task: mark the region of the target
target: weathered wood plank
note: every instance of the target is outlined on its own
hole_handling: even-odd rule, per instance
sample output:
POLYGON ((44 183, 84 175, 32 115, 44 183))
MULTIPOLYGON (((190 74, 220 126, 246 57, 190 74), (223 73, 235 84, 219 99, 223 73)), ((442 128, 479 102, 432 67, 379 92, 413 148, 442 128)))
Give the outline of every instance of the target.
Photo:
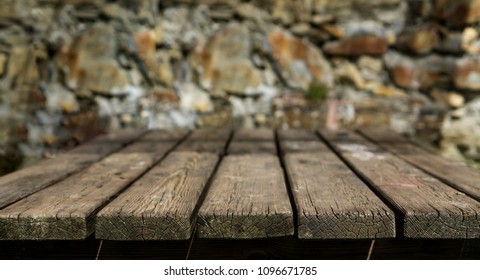
POLYGON ((193 216, 195 208, 209 177, 210 177, 218 160, 218 156, 210 153, 180 152, 172 152, 167 158, 153 168, 118 197, 99 212, 96 217, 96 225, 95 236, 100 239, 119 240, 184 240, 190 238, 195 220, 193 216))
POLYGON ((227 142, 223 140, 218 141, 196 141, 188 139, 187 140, 182 142, 176 149, 176 151, 189 152, 193 152, 212 153, 220 155, 223 155, 225 151, 226 144, 227 142))
POLYGON ((282 169, 277 157, 266 154, 260 155, 232 155, 224 158, 214 179, 204 202, 199 211, 198 224, 198 232, 200 237, 211 238, 231 238, 235 239, 262 238, 293 235, 294 231, 293 216, 285 183, 282 169))
POLYGON ((329 150, 320 140, 314 131, 309 130, 305 129, 292 129, 288 130, 277 130, 278 139, 281 153, 287 153, 300 152, 298 153, 307 152, 324 152, 329 150))
POLYGON ((30 239, 34 240, 45 239, 84 239, 94 231, 93 214, 97 211, 115 195, 126 187, 166 154, 177 143, 170 141, 165 142, 159 141, 152 141, 152 134, 158 134, 161 138, 165 132, 151 132, 145 137, 150 140, 145 141, 141 138, 136 142, 96 163, 84 170, 50 187, 36 193, 0 210, 0 239, 30 239))
POLYGON ((395 220, 394 213, 332 152, 325 151, 321 153, 302 153, 286 154, 285 163, 298 214, 298 238, 313 239, 354 239, 395 237, 395 220))
POLYGON ((391 132, 375 130, 361 130, 361 133, 367 137, 406 161, 459 190, 466 193, 480 201, 480 172, 468 166, 462 162, 449 160, 429 152, 410 142, 404 137, 395 133, 391 132))
POLYGON ((224 154, 227 142, 230 137, 231 133, 231 129, 221 128, 207 128, 203 129, 194 130, 191 135, 184 141, 177 147, 176 151, 191 152, 214 153, 220 155, 224 154))
POLYGON ((277 130, 278 137, 281 142, 290 141, 319 141, 318 137, 314 131, 305 129, 288 129, 286 130, 277 130))
POLYGON ((116 131, 98 137, 93 140, 55 158, 43 161, 37 164, 4 176, 0 178, 0 209, 21 199, 27 196, 43 189, 61 180, 112 153, 140 136, 144 131, 124 130, 126 131, 116 131))
POLYGON ((205 128, 201 129, 198 129, 193 131, 191 135, 189 136, 188 140, 193 141, 226 141, 229 139, 232 132, 231 129, 227 128, 205 128))
POLYGON ((320 140, 314 141, 300 141, 286 140, 288 141, 284 141, 280 142, 281 152, 284 153, 294 153, 315 152, 327 152, 329 149, 325 147, 326 146, 319 141, 320 140))
POLYGON ((276 145, 273 141, 235 141, 229 144, 228 150, 228 154, 258 154, 265 153, 275 155, 277 154, 277 150, 276 145))
POLYGON ((265 153, 275 155, 277 154, 277 148, 275 142, 275 138, 274 131, 271 129, 261 128, 263 129, 241 129, 235 132, 232 139, 227 152, 230 154, 254 154, 265 153))
POLYGON ((235 131, 232 141, 274 141, 274 132, 272 129, 264 128, 260 128, 256 129, 240 129, 235 131))
POLYGON ((320 131, 323 136, 350 165, 403 215, 404 236, 412 238, 480 238, 480 203, 462 193, 455 190, 383 149, 377 146, 356 134, 349 132, 320 131))

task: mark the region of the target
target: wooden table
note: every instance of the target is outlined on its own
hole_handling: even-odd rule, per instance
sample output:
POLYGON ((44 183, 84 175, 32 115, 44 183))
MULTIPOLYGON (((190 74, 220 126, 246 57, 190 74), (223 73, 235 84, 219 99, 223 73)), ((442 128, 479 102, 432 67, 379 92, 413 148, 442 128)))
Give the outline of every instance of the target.
POLYGON ((179 130, 163 131, 117 131, 100 137, 69 152, 0 178, 0 240, 96 240, 140 242, 147 244, 152 241, 181 242, 228 242, 264 244, 287 241, 301 247, 312 242, 329 240, 346 244, 355 240, 367 245, 371 253, 373 240, 408 242, 415 240, 461 240, 464 248, 467 241, 477 245, 480 238, 480 172, 457 162, 453 162, 430 153, 399 135, 385 131, 365 130, 360 131, 256 130, 203 129, 194 131, 179 130))

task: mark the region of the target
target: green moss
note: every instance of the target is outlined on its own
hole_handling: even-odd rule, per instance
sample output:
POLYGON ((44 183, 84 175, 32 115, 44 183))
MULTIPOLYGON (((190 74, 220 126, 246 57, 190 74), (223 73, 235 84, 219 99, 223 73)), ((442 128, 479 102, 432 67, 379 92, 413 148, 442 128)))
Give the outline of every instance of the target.
POLYGON ((328 88, 325 84, 315 81, 310 84, 310 85, 306 92, 306 97, 308 100, 315 101, 322 101, 328 98, 328 88))

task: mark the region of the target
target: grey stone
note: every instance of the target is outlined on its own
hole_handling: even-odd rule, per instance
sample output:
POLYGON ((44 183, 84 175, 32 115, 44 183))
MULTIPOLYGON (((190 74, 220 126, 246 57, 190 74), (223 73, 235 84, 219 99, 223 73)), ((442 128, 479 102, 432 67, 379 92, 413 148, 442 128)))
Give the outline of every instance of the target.
POLYGON ((228 93, 246 93, 252 91, 262 86, 262 77, 260 71, 255 67, 250 59, 250 55, 253 47, 248 31, 244 26, 234 23, 232 23, 211 37, 207 43, 195 49, 190 59, 191 64, 200 77, 199 82, 202 88, 214 91, 218 90, 222 90, 228 93))
POLYGON ((462 148, 464 155, 470 158, 476 159, 480 159, 480 126, 479 122, 480 118, 480 98, 476 98, 468 103, 463 107, 449 113, 444 120, 441 130, 443 145, 446 148, 451 145, 462 148))
POLYGON ((332 85, 333 79, 330 66, 320 50, 306 40, 302 40, 282 30, 278 30, 268 35, 268 39, 271 49, 271 54, 278 66, 284 81, 291 87, 305 89, 307 89, 314 81, 328 85, 332 85))
POLYGON ((43 92, 47 100, 46 105, 49 110, 56 112, 62 112, 71 113, 79 111, 79 105, 75 95, 73 92, 69 91, 61 85, 57 83, 47 84, 43 92))

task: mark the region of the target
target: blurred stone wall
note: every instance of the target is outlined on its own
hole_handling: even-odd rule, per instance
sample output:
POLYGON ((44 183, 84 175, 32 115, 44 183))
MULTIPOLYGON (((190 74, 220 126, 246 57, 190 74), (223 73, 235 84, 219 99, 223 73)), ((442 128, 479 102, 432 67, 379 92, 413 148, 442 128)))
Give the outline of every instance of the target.
POLYGON ((250 127, 265 126, 283 128, 302 127, 315 128, 324 126, 328 107, 335 112, 334 125, 350 127, 361 126, 383 127, 410 134, 423 134, 430 141, 438 141, 449 154, 478 158, 480 146, 480 100, 476 98, 480 85, 480 0, 265 0, 137 0, 1 0, 0 5, 0 172, 15 168, 23 159, 53 156, 57 152, 76 145, 108 129, 124 127, 167 128, 182 127, 190 128, 214 126, 250 127))

